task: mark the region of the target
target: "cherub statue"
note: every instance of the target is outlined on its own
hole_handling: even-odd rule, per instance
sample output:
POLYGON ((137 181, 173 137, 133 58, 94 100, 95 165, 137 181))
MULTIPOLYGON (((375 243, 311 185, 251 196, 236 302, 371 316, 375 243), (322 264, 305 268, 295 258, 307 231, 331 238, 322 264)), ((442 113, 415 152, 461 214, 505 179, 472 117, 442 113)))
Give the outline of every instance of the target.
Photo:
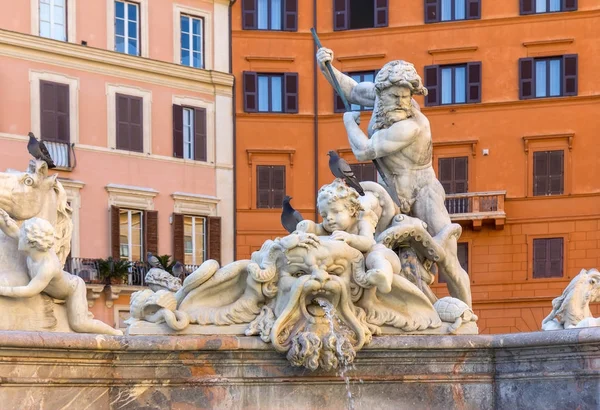
POLYGON ((381 293, 390 293, 394 271, 400 271, 400 260, 394 252, 380 244, 376 244, 374 236, 378 220, 377 214, 369 209, 365 209, 360 202, 358 193, 353 189, 347 186, 343 180, 337 179, 330 184, 324 186, 318 191, 317 204, 319 212, 323 219, 322 223, 305 220, 299 223, 297 230, 312 233, 318 236, 329 236, 330 239, 342 241, 366 255, 365 265, 367 270, 364 278, 358 278, 360 286, 369 287, 375 286, 381 293))
POLYGON ((27 257, 27 265, 30 282, 24 286, 0 286, 0 296, 15 298, 28 298, 43 292, 53 298, 66 301, 67 313, 69 325, 75 332, 86 333, 96 333, 116 335, 122 335, 121 331, 117 330, 98 320, 94 320, 88 310, 86 295, 86 286, 83 279, 62 270, 62 265, 53 249, 55 238, 54 228, 47 220, 35 217, 25 221, 20 228, 17 224, 4 210, 0 209, 0 229, 9 237, 18 241, 18 250, 24 253, 27 257))

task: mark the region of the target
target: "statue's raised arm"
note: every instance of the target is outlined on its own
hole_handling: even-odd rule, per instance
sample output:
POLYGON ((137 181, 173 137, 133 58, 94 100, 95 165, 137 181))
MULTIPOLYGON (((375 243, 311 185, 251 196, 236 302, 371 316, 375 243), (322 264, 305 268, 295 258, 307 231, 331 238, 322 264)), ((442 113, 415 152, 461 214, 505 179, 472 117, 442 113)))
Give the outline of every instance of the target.
POLYGON ((333 51, 322 46, 317 52, 316 57, 321 71, 330 84, 334 86, 332 79, 325 65, 328 61, 331 65, 332 70, 337 80, 340 85, 341 89, 349 103, 370 107, 374 107, 376 95, 375 94, 375 85, 371 82, 364 82, 358 83, 350 77, 344 74, 335 68, 332 63, 333 59, 333 51))

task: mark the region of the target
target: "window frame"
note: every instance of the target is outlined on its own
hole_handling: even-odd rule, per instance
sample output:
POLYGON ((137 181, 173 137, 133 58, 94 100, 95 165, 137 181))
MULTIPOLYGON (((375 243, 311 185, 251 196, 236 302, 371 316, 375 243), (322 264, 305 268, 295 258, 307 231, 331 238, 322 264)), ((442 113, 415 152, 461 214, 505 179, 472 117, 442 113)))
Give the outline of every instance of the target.
MULTIPOLYGON (((520 0, 520 15, 544 14, 553 13, 574 11, 578 11, 578 0, 559 0, 560 5, 559 10, 538 12, 536 11, 537 7, 537 0, 520 0), (568 1, 571 4, 567 4, 568 1)), ((550 0, 546 0, 546 10, 550 9, 550 0)))
POLYGON ((186 265, 199 265, 207 260, 208 252, 208 217, 201 215, 191 215, 183 214, 184 230, 183 238, 184 246, 184 261, 181 262, 186 265), (196 231, 195 219, 199 219, 203 220, 203 245, 202 254, 203 256, 201 261, 196 261, 196 231), (188 252, 185 252, 185 224, 186 218, 191 218, 192 234, 192 251, 191 253, 192 259, 191 263, 186 263, 185 258, 188 252))
POLYGON ((369 181, 378 182, 378 173, 376 168, 372 161, 370 162, 359 162, 349 163, 350 166, 355 175, 356 179, 360 182, 364 182, 369 181), (374 179, 366 179, 362 176, 364 176, 365 168, 367 168, 369 172, 373 171, 374 175, 374 179), (356 172, 359 171, 361 172, 356 172))
MULTIPOLYGON (((546 56, 520 58, 518 62, 519 80, 519 100, 530 100, 550 98, 560 98, 574 96, 578 96, 579 67, 578 54, 566 54, 558 55, 555 54, 546 56), (559 95, 553 95, 537 96, 537 61, 555 61, 560 61, 560 68, 559 83, 560 91, 559 95), (572 71, 567 73, 568 69, 572 71)), ((549 93, 550 77, 549 75, 550 65, 546 62, 546 69, 547 81, 546 79, 547 94, 549 93)))
MULTIPOLYGON (((65 21, 66 27, 66 37, 65 42, 76 43, 76 4, 77 0, 65 0, 66 17, 65 21)), ((30 26, 32 35, 41 37, 40 32, 40 0, 30 0, 30 14, 31 22, 30 26)), ((54 41, 60 41, 59 39, 54 41)))
POLYGON ((179 4, 174 4, 173 7, 173 62, 181 66, 196 70, 201 69, 210 70, 214 69, 212 52, 213 48, 212 17, 213 15, 211 11, 179 4), (198 68, 187 66, 181 64, 181 42, 180 38, 181 32, 181 15, 185 15, 203 20, 203 28, 202 37, 203 51, 202 58, 204 67, 198 68))
POLYGON ((564 195, 565 191, 565 153, 563 149, 554 149, 552 150, 537 150, 533 151, 532 155, 533 161, 533 197, 540 197, 557 196, 564 195), (561 188, 559 193, 552 193, 550 186, 551 168, 551 160, 550 162, 551 153, 556 153, 558 152, 562 153, 561 159, 562 161, 561 165, 562 171, 560 175, 561 179, 561 183, 560 184, 561 188), (537 177, 536 172, 536 163, 535 165, 536 157, 536 156, 540 154, 545 154, 547 163, 547 173, 546 177, 548 178, 547 187, 544 193, 540 193, 540 191, 536 191, 536 181, 537 177))
MULTIPOLYGON (((195 109, 202 109, 205 111, 206 119, 206 145, 205 149, 206 155, 206 160, 196 159, 187 159, 178 157, 173 154, 173 158, 184 161, 190 161, 208 163, 215 163, 215 137, 216 133, 215 128, 215 103, 211 101, 207 101, 199 98, 184 96, 180 96, 174 95, 172 98, 172 105, 178 105, 184 108, 195 109)), ((197 121, 195 117, 193 121, 197 121)), ((172 150, 175 154, 175 149, 172 150)))
MULTIPOLYGON (((204 67, 204 20, 202 17, 198 17, 182 13, 180 16, 180 21, 184 18, 189 19, 188 26, 190 28, 190 32, 187 33, 188 37, 189 44, 189 48, 188 52, 190 53, 189 60, 189 64, 184 64, 183 61, 180 61, 181 65, 194 68, 203 69, 204 67), (193 45, 193 39, 196 34, 194 34, 192 29, 194 20, 198 20, 200 23, 200 33, 198 36, 200 37, 199 46, 199 51, 194 50, 193 45), (198 53, 200 56, 200 65, 198 66, 194 65, 194 53, 198 53)), ((183 52, 184 48, 180 41, 180 55, 183 56, 183 52)), ((180 36, 183 37, 184 35, 183 29, 180 28, 180 36)), ((181 56, 181 60, 184 58, 181 56)))
POLYGON ((285 114, 297 114, 299 111, 299 76, 297 72, 265 72, 243 71, 243 102, 244 112, 249 113, 268 114, 266 113, 285 114), (272 83, 271 79, 275 77, 282 77, 282 111, 272 111, 272 83), (268 78, 269 89, 268 92, 268 111, 259 111, 259 106, 261 101, 259 89, 259 77, 268 78))
POLYGON ((254 204, 257 209, 265 210, 282 209, 282 203, 276 203, 273 194, 274 189, 271 183, 269 189, 269 198, 267 206, 261 206, 259 202, 260 198, 259 191, 260 191, 259 170, 262 167, 271 169, 271 173, 275 168, 283 168, 283 180, 282 199, 286 194, 288 173, 286 165, 274 164, 257 164, 255 167, 256 182, 255 187, 255 199, 254 204))
POLYGON ((54 3, 59 0, 39 0, 39 9, 40 7, 39 16, 39 35, 42 37, 52 39, 59 41, 67 41, 68 35, 68 22, 67 18, 68 14, 68 5, 67 0, 62 0, 63 4, 62 8, 64 9, 63 14, 64 12, 62 28, 63 27, 61 34, 65 37, 63 38, 56 38, 52 35, 53 33, 53 29, 56 24, 53 18, 56 5, 54 3), (50 10, 50 15, 48 23, 50 27, 50 36, 44 36, 41 34, 42 26, 42 14, 41 12, 42 2, 47 2, 48 6, 50 10))
POLYGON ((368 27, 354 28, 350 28, 351 20, 351 0, 333 0, 332 14, 333 20, 332 24, 334 31, 340 31, 372 29, 375 28, 388 27, 389 23, 389 0, 373 0, 373 25, 368 27), (385 3, 384 5, 378 4, 381 2, 385 3), (379 17, 382 17, 380 21, 379 17))
POLYGON ((544 57, 540 58, 534 58, 534 72, 535 70, 534 79, 535 79, 534 86, 534 98, 547 98, 558 97, 563 96, 563 77, 564 79, 563 61, 562 57, 544 57), (558 62, 559 68, 558 79, 559 89, 559 93, 556 95, 550 95, 551 83, 552 83, 550 63, 553 61, 558 62), (545 65, 545 74, 546 78, 545 85, 546 95, 538 95, 537 70, 538 63, 542 63, 542 61, 545 65))
POLYGON ((257 73, 257 112, 262 113, 285 113, 284 100, 284 86, 285 88, 284 79, 284 74, 280 73, 257 73), (280 111, 274 111, 273 108, 273 79, 276 78, 281 81, 280 106, 281 107, 280 111), (261 90, 260 79, 266 77, 268 86, 267 87, 267 110, 260 110, 261 103, 261 99, 264 102, 261 98, 261 90))
POLYGON ((140 22, 141 18, 140 11, 140 4, 132 1, 124 0, 115 0, 115 27, 117 24, 117 20, 121 19, 117 14, 117 10, 116 3, 123 3, 124 14, 122 19, 123 21, 123 36, 118 35, 115 28, 115 41, 114 50, 121 53, 136 56, 141 56, 141 31, 140 22), (135 37, 131 36, 129 29, 130 23, 134 21, 130 19, 129 10, 130 5, 136 8, 136 18, 135 22, 136 28, 135 37), (129 49, 130 48, 129 41, 134 38, 137 44, 135 53, 131 53, 129 49), (119 51, 117 48, 117 37, 123 37, 123 43, 124 51, 119 51))
POLYGON ((464 1, 464 18, 457 18, 455 17, 456 9, 457 8, 456 3, 459 0, 440 0, 440 22, 461 21, 462 21, 467 19, 467 13, 468 1, 466 0, 461 0, 464 1), (450 2, 451 16, 451 18, 447 20, 443 20, 442 9, 445 1, 450 2))
MULTIPOLYGON (((530 279, 538 281, 542 280, 551 281, 561 281, 565 279, 569 279, 571 277, 567 273, 566 265, 568 245, 567 234, 551 234, 549 235, 536 235, 528 236, 528 243, 529 255, 531 255, 528 259, 528 263, 529 267, 528 271, 528 275, 530 279), (550 240, 559 240, 562 242, 561 247, 562 252, 561 259, 561 272, 560 276, 535 276, 535 242, 541 240, 547 241, 550 240)), ((546 248, 548 249, 550 242, 546 242, 546 248)), ((548 258, 546 258, 546 264, 548 264, 548 258)))
POLYGON ((138 24, 139 36, 139 49, 140 51, 138 55, 133 55, 119 52, 119 54, 129 55, 133 57, 138 56, 145 57, 149 57, 149 30, 148 26, 149 22, 148 14, 149 0, 137 0, 133 1, 129 0, 107 0, 107 4, 106 8, 107 12, 107 49, 116 52, 116 35, 115 30, 116 14, 115 1, 121 1, 131 3, 136 3, 139 7, 139 20, 138 24))
POLYGON ((440 82, 439 86, 440 94, 440 105, 448 105, 463 104, 467 104, 468 82, 468 67, 466 63, 464 64, 442 65, 439 67, 440 73, 440 82), (456 83, 456 73, 459 68, 464 70, 464 101, 460 102, 456 101, 457 88, 456 83), (444 89, 443 72, 450 69, 452 82, 451 93, 451 102, 443 103, 444 93, 444 89))
POLYGON ((145 155, 152 153, 152 128, 151 124, 152 118, 152 92, 148 90, 144 90, 140 88, 106 83, 107 105, 107 134, 108 139, 107 144, 108 148, 112 149, 119 152, 136 153, 145 155), (142 111, 142 129, 143 137, 142 152, 117 149, 116 130, 117 112, 116 114, 116 94, 120 94, 137 97, 141 97, 143 106, 142 111))
MULTIPOLYGON (((145 255, 146 244, 145 241, 146 227, 144 226, 145 222, 145 211, 140 209, 134 209, 130 208, 120 207, 119 210, 120 217, 123 212, 127 212, 127 229, 128 227, 127 238, 128 240, 126 245, 129 254, 124 257, 120 255, 120 259, 129 261, 134 262, 139 262, 132 260, 132 213, 140 213, 140 262, 145 260, 144 254, 145 255)), ((119 247, 122 251, 124 244, 121 242, 119 242, 119 247)))
POLYGON ((298 22, 298 0, 281 0, 281 28, 277 29, 270 28, 271 24, 271 0, 268 0, 267 11, 267 28, 258 28, 258 0, 242 0, 241 8, 242 28, 244 30, 271 31, 288 31, 297 32, 298 22))
POLYGON ((424 82, 429 92, 425 99, 425 106, 429 107, 471 104, 477 104, 482 102, 482 80, 483 70, 481 61, 471 61, 457 64, 437 64, 425 66, 424 71, 424 82), (450 103, 442 103, 442 93, 443 89, 442 72, 445 69, 450 69, 453 77, 452 98, 450 103), (455 69, 465 67, 465 102, 456 102, 456 94, 455 69))
MULTIPOLYGON (((424 4, 424 24, 441 23, 447 23, 455 21, 476 20, 481 19, 481 0, 465 0, 465 19, 460 19, 442 20, 441 17, 442 0, 423 0, 424 4)), ((456 7, 455 4, 455 0, 450 0, 452 5, 451 15, 454 16, 456 7)))

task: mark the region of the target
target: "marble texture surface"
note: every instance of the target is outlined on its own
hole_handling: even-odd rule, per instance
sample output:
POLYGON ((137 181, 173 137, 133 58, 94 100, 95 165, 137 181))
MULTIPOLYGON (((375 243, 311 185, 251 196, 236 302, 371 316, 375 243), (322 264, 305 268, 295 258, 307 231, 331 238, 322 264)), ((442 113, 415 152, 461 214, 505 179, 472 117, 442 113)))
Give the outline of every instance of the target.
POLYGON ((559 409, 572 408, 591 409, 600 407, 600 328, 588 328, 548 332, 502 335, 440 336, 384 336, 374 338, 345 373, 349 377, 348 385, 340 373, 291 367, 284 356, 275 352, 257 337, 229 336, 156 336, 138 337, 34 332, 0 332, 0 401, 3 409, 270 409, 507 409, 530 408, 559 409))

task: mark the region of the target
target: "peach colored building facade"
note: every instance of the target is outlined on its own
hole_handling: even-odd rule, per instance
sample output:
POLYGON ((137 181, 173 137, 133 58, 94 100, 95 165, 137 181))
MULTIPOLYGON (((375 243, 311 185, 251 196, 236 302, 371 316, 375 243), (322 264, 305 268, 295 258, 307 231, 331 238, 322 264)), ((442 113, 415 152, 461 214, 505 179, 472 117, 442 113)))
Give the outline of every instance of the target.
MULTIPOLYGON (((431 122, 434 146, 433 165, 441 180, 438 166, 459 157, 467 164, 462 177, 448 177, 448 187, 466 186, 449 197, 448 206, 461 205, 464 209, 453 212, 452 219, 462 225, 463 261, 470 276, 474 305, 482 334, 538 330, 545 315, 551 310, 551 302, 580 270, 600 266, 600 219, 599 146, 595 138, 600 126, 600 77, 594 73, 600 62, 598 31, 600 4, 590 1, 467 1, 473 8, 445 15, 444 4, 461 5, 459 0, 418 0, 407 2, 374 0, 374 11, 354 13, 368 16, 370 28, 352 29, 352 25, 366 23, 352 20, 352 8, 363 4, 352 0, 326 1, 293 0, 285 2, 283 22, 261 18, 260 7, 273 7, 274 1, 239 0, 234 6, 232 24, 233 72, 237 80, 236 102, 237 244, 237 258, 249 257, 268 238, 285 234, 279 220, 281 190, 293 197, 292 205, 308 218, 314 219, 317 188, 333 180, 327 165, 327 150, 336 150, 351 163, 357 163, 350 150, 340 114, 335 111, 333 90, 314 65, 315 48, 309 29, 315 26, 323 44, 335 51, 334 64, 340 71, 361 75, 379 69, 388 60, 403 59, 413 63, 431 91, 437 89, 444 99, 442 70, 475 67, 466 100, 451 87, 456 102, 415 97, 431 122), (273 94, 272 78, 297 74, 296 107, 281 108, 273 94), (532 65, 561 73, 557 82, 542 83, 542 71, 532 80, 532 65), (548 173, 542 161, 556 154, 562 167, 548 173), (262 78, 268 86, 261 101, 261 84, 254 88, 254 78, 262 78), (265 188, 261 191, 258 172, 265 172, 265 188), (285 182, 271 183, 274 174, 285 182), (554 191, 549 181, 561 181, 554 191), (261 202, 260 194, 274 191, 261 202), (542 169, 534 172, 534 162, 542 169)), ((361 117, 364 130, 372 112, 364 111, 361 117)), ((445 295, 445 285, 435 283, 434 292, 445 295)))
MULTIPOLYGON (((203 258, 218 257, 223 264, 234 258, 233 128, 232 113, 233 77, 230 73, 229 36, 229 1, 218 0, 118 1, 33 0, 11 2, 0 16, 0 85, 3 91, 0 101, 0 141, 3 168, 25 169, 30 158, 26 148, 28 131, 51 142, 56 139, 46 137, 48 103, 44 100, 54 88, 65 91, 50 115, 57 119, 67 111, 66 123, 59 124, 57 152, 67 156, 59 161, 58 174, 68 192, 75 222, 71 255, 75 258, 105 258, 120 251, 122 259, 143 260, 146 251, 172 255, 177 254, 174 221, 179 214, 197 221, 195 239, 185 243, 186 264, 200 264, 203 258), (111 224, 111 207, 120 209, 121 229, 128 216, 142 215, 144 222, 116 234, 119 244, 115 244, 111 224), (140 226, 149 232, 138 235, 133 231, 140 226), (174 116, 190 114, 194 120, 174 116), (140 241, 153 241, 136 249, 140 241), (176 123, 190 129, 176 130, 176 123)), ((112 286, 89 284, 88 293, 92 313, 112 325, 127 315, 130 293, 139 288, 126 285, 112 286)))

